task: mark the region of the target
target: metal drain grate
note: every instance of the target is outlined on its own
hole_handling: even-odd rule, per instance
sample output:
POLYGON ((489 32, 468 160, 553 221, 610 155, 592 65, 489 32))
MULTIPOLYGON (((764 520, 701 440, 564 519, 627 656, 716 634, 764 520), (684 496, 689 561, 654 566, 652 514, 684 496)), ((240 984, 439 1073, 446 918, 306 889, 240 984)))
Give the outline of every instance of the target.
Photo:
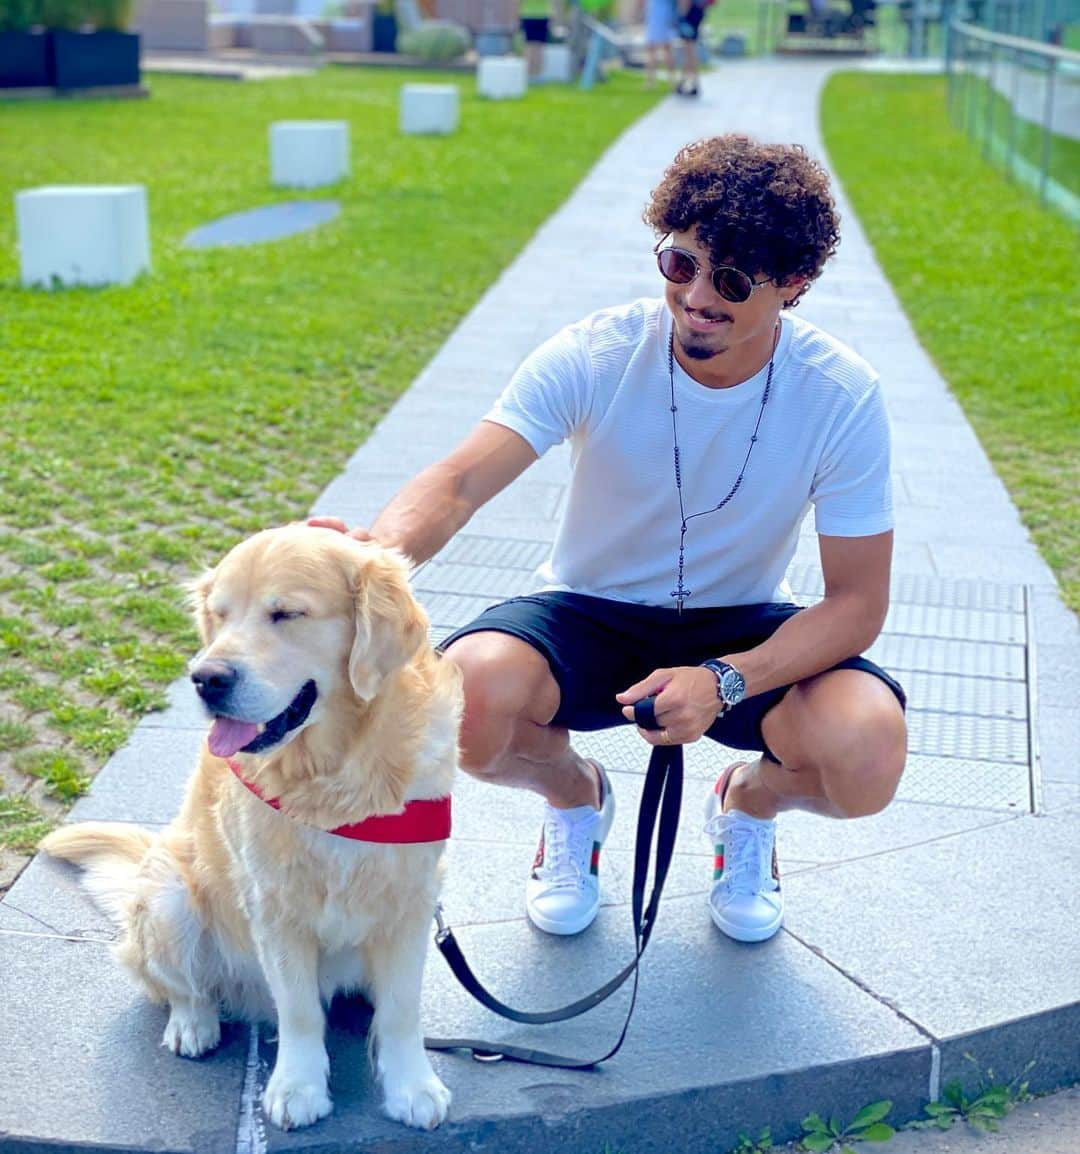
MULTIPOLYGON (((891 606, 883 633, 868 654, 902 682, 909 696, 909 763, 898 796, 931 804, 1011 810, 1038 808, 1039 782, 1031 728, 1034 693, 1026 592, 1023 586, 894 574, 891 606)), ((418 570, 413 583, 432 620, 431 638, 437 642, 499 600, 527 592, 535 587, 535 570, 551 549, 545 541, 512 540, 462 533, 437 558, 418 570)), ((641 762, 640 749, 631 729, 575 735, 578 747, 604 761, 627 766, 641 762)), ((797 602, 810 605, 824 593, 821 572, 812 566, 794 566, 788 576, 797 602)), ((719 761, 710 743, 700 743, 686 749, 687 774, 711 776, 719 761)))

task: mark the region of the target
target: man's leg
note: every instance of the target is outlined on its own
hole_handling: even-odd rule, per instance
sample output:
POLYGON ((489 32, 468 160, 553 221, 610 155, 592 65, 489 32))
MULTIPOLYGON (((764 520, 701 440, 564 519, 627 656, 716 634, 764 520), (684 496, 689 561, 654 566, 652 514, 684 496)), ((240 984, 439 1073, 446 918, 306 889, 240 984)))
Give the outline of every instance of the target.
POLYGON ((762 737, 780 763, 763 756, 723 773, 707 803, 705 833, 715 847, 714 878, 708 901, 713 922, 728 936, 741 941, 763 941, 773 936, 782 924, 784 908, 775 851, 775 817, 780 810, 799 809, 841 818, 865 816, 882 810, 893 797, 905 764, 906 730, 901 704, 887 683, 865 670, 838 668, 793 686, 761 721, 762 737))
POLYGON ((553 807, 599 806, 598 776, 594 766, 571 749, 567 729, 549 725, 560 704, 560 689, 544 656, 529 644, 512 635, 494 631, 467 634, 447 647, 446 655, 463 670, 465 705, 460 734, 461 766, 470 775, 492 783, 528 789, 541 794, 553 807))
POLYGON ((446 648, 446 655, 463 670, 465 705, 460 736, 461 766, 471 775, 490 782, 534 790, 545 798, 543 831, 526 889, 526 909, 531 922, 545 932, 564 935, 579 933, 594 921, 599 907, 599 857, 614 816, 614 800, 603 770, 578 755, 570 746, 567 729, 549 724, 560 706, 560 690, 543 655, 513 635, 496 632, 479 632, 465 635, 446 648))
POLYGON ((737 809, 756 818, 773 818, 781 810, 800 809, 838 818, 853 818, 877 813, 891 802, 905 765, 907 737, 903 711, 893 691, 877 677, 860 669, 832 670, 794 686, 762 720, 762 735, 780 764, 762 756, 734 774, 726 795, 725 809, 737 809))

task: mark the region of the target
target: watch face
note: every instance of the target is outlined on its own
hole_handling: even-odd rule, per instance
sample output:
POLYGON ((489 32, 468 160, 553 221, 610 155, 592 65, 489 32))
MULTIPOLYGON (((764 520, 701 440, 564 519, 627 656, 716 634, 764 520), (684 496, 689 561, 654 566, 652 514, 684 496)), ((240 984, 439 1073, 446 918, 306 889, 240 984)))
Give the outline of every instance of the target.
POLYGON ((740 673, 732 667, 728 667, 722 676, 720 682, 721 695, 724 701, 731 705, 736 704, 742 700, 745 692, 745 681, 740 673))

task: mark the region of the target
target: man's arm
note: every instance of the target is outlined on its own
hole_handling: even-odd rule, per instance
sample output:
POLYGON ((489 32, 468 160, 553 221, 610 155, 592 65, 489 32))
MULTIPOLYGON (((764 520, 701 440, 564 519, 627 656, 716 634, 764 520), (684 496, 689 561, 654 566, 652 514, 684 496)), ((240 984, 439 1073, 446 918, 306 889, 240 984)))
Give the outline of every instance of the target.
MULTIPOLYGON (((373 539, 386 546, 397 548, 417 564, 424 562, 440 550, 480 507, 508 485, 537 459, 537 454, 524 438, 506 427, 483 420, 464 441, 445 458, 430 466, 404 485, 378 516, 370 528, 354 528, 351 535, 363 539, 373 539)), ((344 530, 344 526, 336 517, 314 518, 310 523, 344 530)))
MULTIPOLYGON (((826 593, 822 601, 789 618, 769 639, 751 650, 714 655, 735 667, 745 677, 747 697, 806 679, 866 650, 879 635, 888 609, 893 535, 891 531, 866 537, 819 536, 819 546, 826 593)), ((617 696, 628 719, 633 720, 632 703, 650 694, 661 694, 655 706, 657 715, 676 743, 697 740, 714 721, 718 711, 715 674, 696 666, 656 671, 617 696)))
POLYGON ((825 584, 824 599, 787 620, 768 640, 750 651, 721 655, 721 659, 735 666, 747 681, 747 696, 803 680, 869 648, 879 635, 888 609, 893 535, 892 531, 867 537, 819 536, 819 549, 825 584))

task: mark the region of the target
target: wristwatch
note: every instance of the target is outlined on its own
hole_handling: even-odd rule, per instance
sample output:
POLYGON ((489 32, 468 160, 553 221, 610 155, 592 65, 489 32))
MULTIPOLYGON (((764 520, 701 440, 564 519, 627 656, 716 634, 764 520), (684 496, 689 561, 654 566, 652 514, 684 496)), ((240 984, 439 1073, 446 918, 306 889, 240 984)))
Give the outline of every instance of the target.
POLYGON ((741 673, 732 665, 717 659, 709 659, 701 663, 702 667, 710 669, 717 678, 717 697, 723 704, 723 710, 730 708, 743 700, 746 690, 745 680, 741 673))

